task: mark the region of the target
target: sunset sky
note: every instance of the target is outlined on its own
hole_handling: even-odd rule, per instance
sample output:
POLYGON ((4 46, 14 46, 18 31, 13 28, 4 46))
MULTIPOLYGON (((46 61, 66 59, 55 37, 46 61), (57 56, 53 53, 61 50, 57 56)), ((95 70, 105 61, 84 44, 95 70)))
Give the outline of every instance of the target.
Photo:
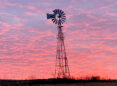
POLYGON ((52 20, 47 20, 46 13, 52 13, 53 10, 57 8, 62 9, 66 14, 67 21, 63 24, 64 28, 63 29, 65 37, 65 42, 67 55, 71 74, 74 77, 82 77, 95 75, 107 78, 113 79, 117 79, 117 0, 0 0, 0 79, 24 79, 41 78, 39 79, 46 78, 52 78, 54 73, 55 66, 56 50, 56 44, 57 28, 56 30, 57 25, 53 24, 52 20))

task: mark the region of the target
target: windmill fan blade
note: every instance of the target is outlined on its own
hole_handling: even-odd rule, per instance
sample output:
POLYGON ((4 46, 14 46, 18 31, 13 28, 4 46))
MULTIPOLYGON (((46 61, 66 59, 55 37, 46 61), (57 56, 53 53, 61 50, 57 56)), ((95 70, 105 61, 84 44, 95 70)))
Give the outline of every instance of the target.
POLYGON ((61 14, 61 10, 59 10, 59 14, 61 14))
POLYGON ((57 9, 57 15, 59 13, 59 9, 57 9))
POLYGON ((57 13, 57 9, 56 8, 54 12, 55 12, 56 15, 57 13))
POLYGON ((55 23, 57 23, 57 20, 55 18, 55 23))
POLYGON ((53 22, 55 22, 55 19, 52 19, 53 22))
POLYGON ((62 14, 65 12, 61 11, 61 15, 62 14))
POLYGON ((61 16, 61 10, 58 10, 58 12, 61 16))
POLYGON ((52 12, 57 13, 56 11, 58 10, 56 9, 52 12))

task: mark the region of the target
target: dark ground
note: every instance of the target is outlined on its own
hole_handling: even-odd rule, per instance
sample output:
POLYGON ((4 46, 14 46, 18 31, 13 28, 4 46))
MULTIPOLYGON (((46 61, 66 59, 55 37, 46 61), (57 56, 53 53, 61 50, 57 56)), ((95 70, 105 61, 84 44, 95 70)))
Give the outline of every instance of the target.
POLYGON ((94 79, 90 80, 81 80, 67 79, 38 79, 34 80, 0 80, 0 86, 117 86, 117 80, 98 80, 94 79))

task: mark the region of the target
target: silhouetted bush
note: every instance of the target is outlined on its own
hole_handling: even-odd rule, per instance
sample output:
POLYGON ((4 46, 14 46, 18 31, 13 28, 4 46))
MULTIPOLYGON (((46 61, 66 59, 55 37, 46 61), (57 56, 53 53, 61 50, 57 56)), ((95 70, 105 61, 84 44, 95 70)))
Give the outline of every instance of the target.
POLYGON ((100 76, 92 76, 91 79, 93 81, 95 81, 100 80, 100 76))

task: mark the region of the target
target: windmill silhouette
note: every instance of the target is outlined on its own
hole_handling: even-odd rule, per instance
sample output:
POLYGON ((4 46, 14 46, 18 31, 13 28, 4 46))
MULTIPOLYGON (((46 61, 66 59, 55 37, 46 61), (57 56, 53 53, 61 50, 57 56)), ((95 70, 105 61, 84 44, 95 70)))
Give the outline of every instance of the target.
POLYGON ((69 78, 70 77, 70 73, 69 69, 68 60, 66 53, 66 51, 64 41, 64 35, 62 29, 64 27, 61 25, 65 22, 66 18, 64 11, 63 11, 59 9, 55 9, 54 11, 53 9, 53 14, 51 14, 47 13, 47 19, 51 19, 53 22, 54 23, 58 25, 57 27, 58 31, 57 38, 57 48, 56 57, 55 72, 55 78, 69 78))

